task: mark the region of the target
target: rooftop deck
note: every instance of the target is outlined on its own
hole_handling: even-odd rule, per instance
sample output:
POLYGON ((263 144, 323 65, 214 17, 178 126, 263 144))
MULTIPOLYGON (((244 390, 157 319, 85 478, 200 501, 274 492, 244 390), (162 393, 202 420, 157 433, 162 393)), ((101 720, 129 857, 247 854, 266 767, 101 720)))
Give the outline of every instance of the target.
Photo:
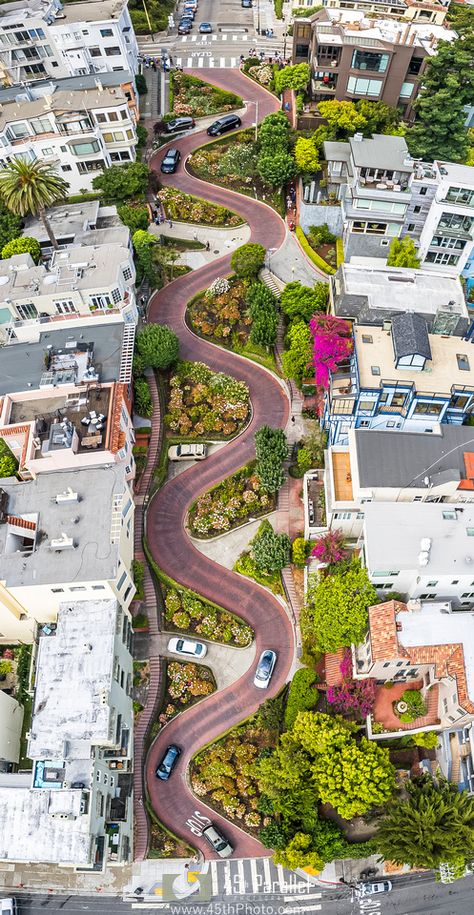
POLYGON ((337 502, 353 502, 353 492, 350 455, 348 451, 342 452, 336 452, 332 451, 331 454, 333 479, 334 483, 334 497, 337 502))

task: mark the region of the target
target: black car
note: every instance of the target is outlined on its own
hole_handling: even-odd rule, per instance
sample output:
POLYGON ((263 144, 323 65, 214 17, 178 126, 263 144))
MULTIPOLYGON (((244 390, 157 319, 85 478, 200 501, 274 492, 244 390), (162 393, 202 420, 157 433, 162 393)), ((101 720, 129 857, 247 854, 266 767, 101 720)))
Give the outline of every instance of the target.
POLYGON ((212 123, 207 130, 207 134, 210 136, 219 136, 223 133, 237 128, 241 126, 241 120, 237 115, 229 114, 212 123))
POLYGON ((156 770, 156 776, 162 780, 168 780, 176 763, 181 751, 179 747, 175 745, 170 745, 167 749, 165 754, 158 766, 156 770))
POLYGON ((187 34, 191 31, 193 23, 189 17, 181 19, 178 25, 178 34, 183 34, 181 35, 187 34))
POLYGON ((181 156, 180 151, 175 148, 170 148, 163 159, 161 165, 161 172, 167 174, 171 174, 175 172, 178 166, 181 156))
POLYGON ((187 130, 192 128, 195 126, 195 122, 193 118, 189 116, 185 116, 181 117, 175 118, 166 123, 165 128, 167 132, 175 132, 187 130))

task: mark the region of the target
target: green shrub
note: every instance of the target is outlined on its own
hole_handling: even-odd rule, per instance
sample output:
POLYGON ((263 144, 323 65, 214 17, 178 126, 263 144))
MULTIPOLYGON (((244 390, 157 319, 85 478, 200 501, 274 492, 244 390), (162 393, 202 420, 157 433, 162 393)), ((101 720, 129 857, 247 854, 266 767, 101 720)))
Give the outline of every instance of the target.
POLYGON ((413 735, 412 739, 414 744, 417 746, 423 747, 427 749, 434 749, 438 746, 439 740, 439 734, 433 730, 428 732, 421 732, 417 734, 413 735))
POLYGON ((343 242, 342 238, 337 238, 336 243, 336 264, 338 268, 344 262, 344 251, 343 242))
POLYGON ((3 438, 0 438, 0 478, 7 478, 15 475, 18 467, 18 463, 10 449, 3 438))
POLYGON ((400 719, 403 723, 409 723, 420 717, 423 717, 427 712, 427 706, 421 694, 418 690, 408 689, 402 695, 399 701, 407 704, 407 711, 399 715, 400 719))
POLYGON ((138 560, 134 559, 131 566, 132 575, 136 590, 136 598, 139 600, 143 599, 144 595, 144 563, 138 560))
POLYGON ((137 414, 144 417, 151 417, 153 413, 153 402, 148 384, 145 378, 137 378, 134 382, 134 407, 137 414))
POLYGON ((144 629, 148 627, 148 619, 147 615, 143 613, 138 613, 133 619, 133 629, 144 629))
POLYGON ((144 74, 135 74, 135 82, 138 94, 140 95, 144 95, 148 93, 147 83, 144 74))
POLYGON ((11 240, 2 248, 1 255, 1 259, 7 259, 13 256, 25 253, 29 253, 35 262, 38 263, 41 255, 41 250, 39 242, 34 238, 26 236, 22 236, 11 240))
POLYGON ((334 244, 336 241, 336 237, 329 229, 328 224, 324 224, 317 226, 310 226, 308 235, 309 234, 311 241, 315 247, 319 247, 321 245, 325 245, 334 244))
POLYGON ((292 563, 298 568, 304 568, 307 559, 311 548, 311 543, 303 537, 298 537, 293 541, 292 548, 292 563))
POLYGON ((317 679, 315 671, 308 668, 304 668, 296 671, 291 682, 286 705, 285 716, 285 725, 287 729, 291 729, 299 712, 311 710, 315 707, 318 700, 319 694, 313 685, 317 679))
POLYGON ((301 227, 297 225, 296 230, 296 236, 304 252, 320 270, 327 274, 331 275, 335 273, 335 269, 332 267, 322 258, 315 252, 309 243, 301 227))
POLYGON ((129 204, 124 204, 119 206, 117 212, 123 224, 129 228, 132 235, 138 230, 142 230, 147 231, 149 223, 149 216, 148 207, 141 205, 136 206, 129 204))
POLYGON ((13 669, 13 665, 11 660, 6 660, 2 659, 0 662, 0 679, 4 679, 7 675, 11 673, 13 669))

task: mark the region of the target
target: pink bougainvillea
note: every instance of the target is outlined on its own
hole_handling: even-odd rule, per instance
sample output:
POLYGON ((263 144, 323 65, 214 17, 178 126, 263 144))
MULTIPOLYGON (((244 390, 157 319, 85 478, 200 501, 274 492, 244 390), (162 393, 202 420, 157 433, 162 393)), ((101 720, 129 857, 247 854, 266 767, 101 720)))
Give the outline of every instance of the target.
POLYGON ((351 333, 351 325, 346 321, 331 315, 316 314, 310 321, 310 327, 313 337, 313 362, 315 369, 315 380, 317 385, 327 388, 329 381, 330 372, 334 372, 341 361, 348 358, 352 354, 353 344, 351 333))
POLYGON ((363 718, 372 713, 375 701, 376 680, 372 679, 352 680, 352 659, 350 650, 346 650, 339 668, 344 678, 342 685, 328 687, 326 694, 327 701, 333 706, 335 711, 339 714, 363 718))
POLYGON ((346 552, 344 548, 344 538, 342 532, 338 530, 330 530, 318 539, 312 551, 311 556, 329 565, 333 564, 338 562, 346 557, 346 552))

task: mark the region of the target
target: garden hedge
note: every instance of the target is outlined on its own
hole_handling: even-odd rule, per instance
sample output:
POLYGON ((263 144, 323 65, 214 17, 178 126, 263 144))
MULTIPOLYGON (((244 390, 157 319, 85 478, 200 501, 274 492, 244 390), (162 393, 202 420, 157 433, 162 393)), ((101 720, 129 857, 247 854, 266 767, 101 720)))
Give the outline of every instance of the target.
POLYGON ((295 231, 298 240, 303 250, 316 266, 325 273, 331 276, 337 271, 332 267, 322 258, 316 253, 309 243, 301 227, 302 226, 297 226, 295 231))
POLYGON ((318 701, 319 694, 313 685, 316 680, 316 675, 315 671, 308 668, 304 668, 296 671, 291 682, 285 710, 285 726, 289 730, 293 725, 299 712, 313 709, 318 701))
POLYGON ((343 242, 342 238, 337 238, 336 243, 336 261, 337 269, 344 261, 344 251, 343 242))

